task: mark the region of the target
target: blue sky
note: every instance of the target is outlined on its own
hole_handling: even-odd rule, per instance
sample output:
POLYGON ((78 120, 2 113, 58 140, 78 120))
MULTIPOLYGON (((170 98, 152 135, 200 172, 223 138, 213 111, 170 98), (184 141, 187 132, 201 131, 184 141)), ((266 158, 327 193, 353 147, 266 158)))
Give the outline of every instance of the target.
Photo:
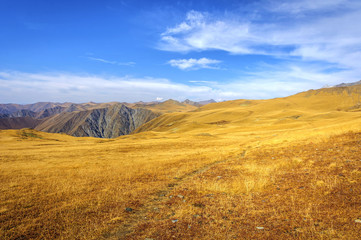
POLYGON ((41 101, 73 102, 144 101, 167 99, 183 100, 187 98, 194 100, 215 99, 219 101, 237 99, 261 99, 285 96, 309 89, 346 82, 353 82, 361 79, 361 29, 358 25, 361 20, 361 1, 351 0, 310 0, 288 1, 277 0, 243 1, 222 0, 174 1, 106 0, 102 1, 80 0, 64 1, 36 0, 0 0, 0 103, 31 103, 41 101))

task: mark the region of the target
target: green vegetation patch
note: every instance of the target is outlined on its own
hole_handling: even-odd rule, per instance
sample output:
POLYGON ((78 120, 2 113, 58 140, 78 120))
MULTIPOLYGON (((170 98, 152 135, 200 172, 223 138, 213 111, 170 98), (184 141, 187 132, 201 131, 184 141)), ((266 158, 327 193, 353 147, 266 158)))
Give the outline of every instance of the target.
POLYGON ((43 137, 36 134, 35 133, 24 130, 20 130, 18 134, 21 139, 36 138, 40 139, 44 139, 43 137))

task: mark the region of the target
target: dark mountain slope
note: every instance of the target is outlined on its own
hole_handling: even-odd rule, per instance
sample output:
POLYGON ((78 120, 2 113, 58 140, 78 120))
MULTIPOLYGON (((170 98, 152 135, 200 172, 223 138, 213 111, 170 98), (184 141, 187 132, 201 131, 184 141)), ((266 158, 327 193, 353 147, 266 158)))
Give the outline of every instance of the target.
POLYGON ((28 117, 23 117, 5 118, 0 118, 0 129, 15 129, 30 128, 34 128, 43 121, 41 120, 36 119, 26 116, 28 117))
POLYGON ((52 108, 58 106, 65 106, 71 104, 69 103, 61 103, 43 102, 38 102, 38 103, 22 105, 20 104, 0 104, 0 113, 7 114, 13 113, 17 112, 21 110, 28 110, 34 112, 39 112, 49 108, 52 108))
POLYGON ((139 108, 135 109, 129 108, 121 104, 117 104, 107 108, 76 112, 64 112, 49 118, 35 128, 37 130, 54 133, 58 133, 62 132, 71 135, 79 137, 85 137, 87 136, 105 138, 112 138, 131 133, 134 130, 145 123, 160 115, 149 110, 139 108))

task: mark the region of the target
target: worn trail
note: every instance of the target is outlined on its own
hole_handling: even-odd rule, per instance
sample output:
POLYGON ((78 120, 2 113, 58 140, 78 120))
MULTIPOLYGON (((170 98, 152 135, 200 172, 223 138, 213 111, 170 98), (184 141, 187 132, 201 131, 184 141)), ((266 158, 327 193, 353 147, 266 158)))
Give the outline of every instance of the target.
MULTIPOLYGON (((212 167, 218 164, 223 163, 230 159, 224 159, 226 160, 221 160, 210 163, 205 165, 201 168, 195 170, 175 179, 167 185, 167 187, 156 192, 150 200, 139 209, 134 210, 134 212, 130 213, 128 218, 122 225, 122 226, 107 234, 103 235, 103 239, 127 239, 133 232, 136 225, 139 221, 144 220, 147 213, 153 211, 161 206, 163 202, 167 200, 167 195, 177 186, 187 179, 191 178, 196 175, 200 174, 208 170, 212 167)), ((245 152, 241 155, 244 156, 245 152)))

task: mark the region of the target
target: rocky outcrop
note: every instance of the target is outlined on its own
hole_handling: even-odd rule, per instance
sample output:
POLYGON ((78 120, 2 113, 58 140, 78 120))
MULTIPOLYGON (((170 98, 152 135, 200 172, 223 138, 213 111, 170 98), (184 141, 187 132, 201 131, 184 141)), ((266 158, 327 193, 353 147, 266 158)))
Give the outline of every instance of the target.
POLYGON ((54 133, 66 133, 73 136, 82 137, 91 136, 89 137, 112 138, 124 135, 129 134, 137 128, 147 122, 160 115, 149 110, 140 108, 133 109, 121 104, 116 104, 111 107, 77 112, 64 112, 49 118, 35 128, 37 130, 54 133))

